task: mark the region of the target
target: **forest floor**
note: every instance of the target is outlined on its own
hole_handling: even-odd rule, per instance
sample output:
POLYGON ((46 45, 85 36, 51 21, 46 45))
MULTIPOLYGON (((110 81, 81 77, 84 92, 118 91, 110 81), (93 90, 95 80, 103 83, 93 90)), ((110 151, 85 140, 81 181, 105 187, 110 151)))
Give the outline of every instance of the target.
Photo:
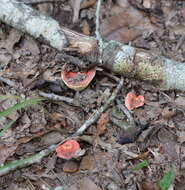
MULTIPOLYGON (((162 91, 146 81, 140 81, 124 77, 124 83, 115 100, 96 122, 89 127, 78 140, 81 148, 85 150, 85 154, 76 159, 68 160, 57 157, 56 152, 51 153, 39 162, 11 172, 0 177, 0 190, 60 190, 154 190, 185 190, 185 93, 174 91, 162 91), (126 129, 130 125, 129 120, 120 107, 120 105, 125 105, 125 98, 129 92, 144 96, 146 103, 142 106, 129 111, 136 125, 132 130, 126 129)), ((5 110, 17 103, 22 99, 39 97, 40 92, 52 93, 70 98, 75 102, 75 106, 62 101, 45 100, 38 104, 16 111, 1 119, 0 128, 1 130, 9 120, 16 120, 13 126, 7 130, 0 139, 0 165, 33 155, 53 144, 59 143, 69 136, 75 133, 80 126, 97 110, 104 104, 117 86, 121 77, 102 68, 98 68, 94 79, 86 89, 78 92, 70 89, 63 85, 61 77, 61 67, 67 62, 64 58, 64 52, 60 52, 38 41, 32 37, 0 22, 0 110, 5 110)), ((102 3, 100 13, 101 27, 101 33, 106 40, 114 40, 153 52, 158 55, 162 55, 168 58, 185 63, 185 1, 181 0, 107 0, 102 3)), ((34 3, 30 0, 23 0, 32 6, 56 19, 61 25, 86 35, 95 36, 95 24, 96 0, 70 0, 53 1, 48 3, 34 3)), ((75 52, 67 52, 71 56, 75 56, 75 52)))

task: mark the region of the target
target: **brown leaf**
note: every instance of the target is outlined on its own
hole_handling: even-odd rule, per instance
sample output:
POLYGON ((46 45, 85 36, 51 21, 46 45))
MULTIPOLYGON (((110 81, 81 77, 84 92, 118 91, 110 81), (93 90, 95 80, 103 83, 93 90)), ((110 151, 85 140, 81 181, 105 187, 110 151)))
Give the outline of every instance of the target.
POLYGON ((143 190, 159 190, 159 188, 151 182, 149 181, 142 181, 144 182, 140 183, 140 189, 143 190))
POLYGON ((103 113, 97 123, 96 134, 96 136, 98 136, 102 134, 104 132, 106 124, 107 124, 108 120, 109 120, 108 115, 109 112, 108 111, 104 113, 103 113))
POLYGON ((38 46, 35 40, 30 36, 26 36, 23 42, 23 47, 22 48, 27 49, 33 54, 31 55, 36 55, 40 54, 40 51, 38 46))
POLYGON ((149 153, 149 151, 142 153, 137 156, 136 158, 139 159, 146 159, 148 157, 149 153))
POLYGON ((167 119, 169 119, 176 115, 176 111, 172 110, 171 111, 169 107, 167 107, 163 109, 162 112, 162 118, 167 119))
POLYGON ((4 164, 4 163, 8 157, 13 155, 14 154, 17 147, 17 146, 14 145, 14 146, 9 147, 5 145, 0 145, 0 165, 3 164, 4 164))
POLYGON ((0 43, 0 48, 3 47, 1 48, 5 48, 10 52, 8 53, 12 53, 14 48, 14 45, 19 42, 22 36, 22 33, 15 29, 12 29, 9 34, 8 38, 5 40, 1 42, 0 43))
POLYGON ((111 11, 112 15, 108 18, 104 19, 102 24, 101 25, 101 32, 104 37, 109 40, 116 40, 125 43, 129 43, 127 42, 132 41, 142 34, 144 32, 148 31, 152 31, 156 29, 156 26, 152 25, 150 22, 149 18, 144 16, 141 11, 139 11, 130 6, 130 7, 125 8, 121 8, 117 6, 114 6, 111 11))
POLYGON ((86 20, 83 22, 83 29, 82 27, 83 34, 88 35, 89 37, 90 33, 90 30, 89 25, 86 20))
POLYGON ((82 1, 81 5, 80 6, 81 9, 86 9, 92 6, 96 3, 96 0, 85 0, 87 1, 82 1))
POLYGON ((94 182, 89 179, 89 178, 86 177, 82 179, 81 182, 80 186, 80 190, 88 190, 86 189, 91 190, 103 190, 101 188, 97 186, 94 182))
POLYGON ((62 124, 60 121, 59 123, 56 123, 55 125, 48 127, 50 128, 45 128, 45 130, 36 132, 37 133, 33 133, 31 137, 23 137, 18 140, 18 144, 22 144, 23 142, 23 144, 27 143, 33 139, 36 138, 38 138, 48 133, 57 130, 55 131, 60 130, 60 128, 62 124))

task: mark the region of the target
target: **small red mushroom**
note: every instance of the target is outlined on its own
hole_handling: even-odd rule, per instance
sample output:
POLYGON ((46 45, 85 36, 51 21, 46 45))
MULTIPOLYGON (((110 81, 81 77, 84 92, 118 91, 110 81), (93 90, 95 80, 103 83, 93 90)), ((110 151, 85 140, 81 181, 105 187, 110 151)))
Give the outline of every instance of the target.
POLYGON ((128 110, 132 110, 136 108, 140 107, 144 105, 144 96, 141 95, 137 96, 133 93, 131 92, 129 92, 126 97, 125 100, 125 106, 126 106, 128 110))
POLYGON ((62 69, 61 75, 62 79, 66 85, 67 86, 72 89, 77 90, 82 90, 86 88, 92 80, 94 77, 96 73, 96 69, 91 69, 85 72, 78 72, 66 71, 64 66, 62 69))
POLYGON ((74 140, 69 140, 67 141, 61 145, 56 148, 57 156, 61 158, 69 160, 69 159, 73 158, 74 155, 76 151, 80 149, 80 146, 78 142, 74 140))

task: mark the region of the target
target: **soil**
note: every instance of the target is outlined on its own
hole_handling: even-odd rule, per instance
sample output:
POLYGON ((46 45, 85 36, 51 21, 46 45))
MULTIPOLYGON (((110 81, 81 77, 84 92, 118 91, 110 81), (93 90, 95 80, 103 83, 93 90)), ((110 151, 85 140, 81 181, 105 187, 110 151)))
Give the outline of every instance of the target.
MULTIPOLYGON (((78 140, 81 147, 84 151, 82 155, 75 159, 69 160, 58 158, 55 151, 36 163, 13 171, 0 177, 0 190, 78 190, 157 190, 162 189, 160 181, 171 170, 174 178, 165 181, 166 188, 163 190, 185 190, 185 93, 176 91, 163 91, 146 82, 124 77, 124 84, 114 102, 105 113, 101 115, 99 120, 89 127, 78 140), (125 97, 130 92, 144 96, 145 100, 144 106, 136 108, 129 112, 136 126, 131 127, 130 119, 119 106, 125 104, 125 97), (138 164, 147 164, 138 169, 134 169, 138 164)), ((4 133, 3 137, 0 137, 0 165, 33 155, 53 144, 59 143, 79 129, 82 124, 89 119, 93 112, 106 103, 108 98, 119 83, 121 77, 99 67, 95 78, 85 90, 77 92, 66 87, 61 80, 61 69, 64 64, 69 64, 71 57, 75 57, 73 61, 77 60, 78 54, 74 52, 66 51, 70 56, 64 56, 58 51, 26 34, 20 32, 1 22, 0 24, 0 111, 5 110, 26 98, 32 98, 39 97, 40 91, 67 97, 72 99, 76 102, 75 106, 65 102, 53 100, 45 100, 38 104, 16 111, 1 119, 0 130, 11 120, 16 120, 15 124, 4 133), (6 98, 1 98, 6 95, 6 98)), ((114 0, 107 0, 102 3, 100 15, 101 22, 100 26, 103 37, 107 40, 116 40, 166 57, 181 62, 185 62, 185 1, 181 0, 114 0)), ((78 32, 88 35, 95 36, 95 17, 96 7, 95 0, 84 0, 79 7, 80 0, 65 1, 53 1, 41 3, 28 4, 53 17, 62 25, 78 32)), ((78 75, 77 82, 85 76, 78 75)), ((79 55, 78 61, 82 59, 79 55)))

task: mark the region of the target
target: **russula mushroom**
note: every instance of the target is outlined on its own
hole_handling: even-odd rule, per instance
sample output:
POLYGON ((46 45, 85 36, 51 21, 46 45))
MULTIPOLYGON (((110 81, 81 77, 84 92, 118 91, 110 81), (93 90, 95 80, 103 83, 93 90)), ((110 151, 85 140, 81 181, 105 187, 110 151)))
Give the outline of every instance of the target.
POLYGON ((96 73, 96 69, 91 69, 85 72, 78 72, 66 71, 64 67, 63 68, 61 74, 61 76, 63 81, 66 85, 67 86, 71 89, 73 89, 79 91, 85 89, 87 87, 94 77, 96 73))
POLYGON ((132 110, 136 108, 140 107, 144 105, 144 100, 145 102, 144 96, 141 95, 137 96, 133 93, 131 92, 129 92, 126 97, 125 100, 125 106, 126 106, 128 110, 132 110))
POLYGON ((56 148, 57 156, 61 158, 69 160, 69 159, 73 158, 73 155, 74 157, 76 151, 80 149, 80 146, 78 142, 74 140, 69 140, 67 141, 61 145, 56 148))

